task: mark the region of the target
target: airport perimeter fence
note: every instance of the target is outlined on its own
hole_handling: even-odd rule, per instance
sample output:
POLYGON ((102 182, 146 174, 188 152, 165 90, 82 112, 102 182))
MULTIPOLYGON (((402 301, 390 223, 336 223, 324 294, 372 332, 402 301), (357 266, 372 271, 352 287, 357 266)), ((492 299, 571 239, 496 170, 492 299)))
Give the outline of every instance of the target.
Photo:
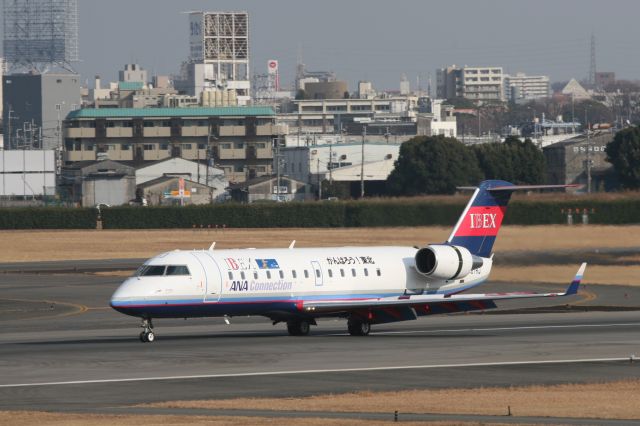
POLYGON ((0 229, 95 229, 98 215, 97 210, 93 208, 75 208, 53 207, 25 207, 21 208, 6 208, 0 209, 0 229))
MULTIPOLYGON (((277 204, 256 204, 252 205, 230 204, 207 206, 167 207, 112 207, 102 211, 103 229, 177 228, 263 228, 286 227, 359 227, 402 226, 453 226, 464 208, 465 202, 446 203, 429 201, 370 201, 349 201, 339 202, 297 202, 277 204)), ((589 217, 589 223, 618 225, 640 223, 640 199, 600 200, 582 200, 577 197, 575 201, 531 201, 515 200, 511 202, 504 223, 518 225, 567 224, 567 215, 575 215, 575 223, 580 223, 585 210, 589 217)))

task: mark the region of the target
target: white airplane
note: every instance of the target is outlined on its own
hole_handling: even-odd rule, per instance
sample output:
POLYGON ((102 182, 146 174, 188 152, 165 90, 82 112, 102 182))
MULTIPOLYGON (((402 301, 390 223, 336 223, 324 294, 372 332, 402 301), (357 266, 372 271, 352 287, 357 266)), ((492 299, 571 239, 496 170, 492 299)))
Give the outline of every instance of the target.
POLYGON ((586 264, 582 264, 565 293, 505 293, 471 294, 462 292, 480 284, 488 278, 492 265, 492 248, 513 191, 564 187, 563 185, 517 186, 505 181, 483 181, 473 194, 447 241, 419 248, 390 246, 366 247, 294 248, 294 242, 287 248, 214 250, 215 242, 208 250, 167 252, 147 260, 133 276, 124 281, 112 296, 110 306, 121 313, 142 318, 140 341, 154 342, 152 318, 223 317, 255 315, 269 317, 274 323, 286 322, 289 335, 307 335, 319 317, 346 317, 350 335, 368 335, 372 324, 411 320, 426 315, 496 308, 496 300, 576 295, 586 264))

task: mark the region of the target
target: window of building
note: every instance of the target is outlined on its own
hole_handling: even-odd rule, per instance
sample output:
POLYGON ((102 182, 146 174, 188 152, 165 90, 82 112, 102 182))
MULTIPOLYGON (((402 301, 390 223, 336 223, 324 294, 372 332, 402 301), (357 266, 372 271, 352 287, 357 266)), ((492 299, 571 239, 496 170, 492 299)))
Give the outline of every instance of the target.
POLYGON ((94 145, 90 144, 89 144, 85 146, 85 150, 88 151, 94 151, 95 147, 94 145))
POLYGON ((244 143, 240 142, 236 142, 234 145, 234 148, 237 149, 244 149, 244 143))
POLYGON ((121 150, 126 151, 130 150, 130 144, 122 144, 121 146, 121 150))
POLYGON ((232 144, 230 143, 222 143, 221 145, 220 143, 220 148, 223 149, 230 149, 232 148, 232 144))
POLYGON ((206 149, 206 144, 201 143, 199 144, 198 145, 198 149, 201 150, 206 149))
POLYGON ((192 144, 182 144, 182 149, 187 150, 191 150, 192 148, 192 144))
POLYGON ((143 149, 146 151, 154 150, 155 148, 155 144, 143 144, 143 149))
POLYGON ((160 144, 160 149, 163 150, 168 150, 169 148, 169 144, 165 143, 161 143, 163 144, 160 144))
POLYGON ((266 143, 256 143, 256 148, 259 149, 265 149, 266 147, 266 143))
POLYGON ((238 165, 234 165, 234 172, 238 173, 243 172, 244 172, 244 165, 240 164, 236 164, 238 165))
POLYGON ((258 172, 262 172, 262 173, 266 172, 266 166, 257 166, 257 170, 258 172))
POLYGON ((143 126, 146 127, 154 127, 154 122, 152 121, 144 121, 143 126))

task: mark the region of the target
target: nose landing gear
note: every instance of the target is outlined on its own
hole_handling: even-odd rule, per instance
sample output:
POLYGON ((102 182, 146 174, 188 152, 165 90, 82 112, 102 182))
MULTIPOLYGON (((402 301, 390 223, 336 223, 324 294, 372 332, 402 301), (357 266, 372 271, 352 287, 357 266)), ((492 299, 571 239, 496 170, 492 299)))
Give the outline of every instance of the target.
POLYGON ((141 326, 143 329, 139 336, 141 342, 153 342, 155 339, 155 335, 153 331, 153 326, 151 318, 142 318, 141 326))

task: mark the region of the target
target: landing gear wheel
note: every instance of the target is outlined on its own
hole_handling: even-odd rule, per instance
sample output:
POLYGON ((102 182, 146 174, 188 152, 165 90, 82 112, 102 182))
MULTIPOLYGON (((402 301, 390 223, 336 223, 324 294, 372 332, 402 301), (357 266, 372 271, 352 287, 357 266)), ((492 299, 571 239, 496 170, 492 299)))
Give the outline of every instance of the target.
POLYGON ((348 321, 348 331, 350 335, 355 336, 367 336, 370 332, 371 326, 369 322, 358 319, 350 318, 348 321))
POLYGON ((139 338, 141 342, 152 342, 156 339, 153 330, 153 325, 151 319, 143 318, 142 321, 141 326, 144 330, 139 334, 139 338))
POLYGON ((309 334, 310 330, 310 322, 302 320, 304 321, 291 321, 287 322, 287 329, 288 333, 292 336, 305 336, 309 334))

